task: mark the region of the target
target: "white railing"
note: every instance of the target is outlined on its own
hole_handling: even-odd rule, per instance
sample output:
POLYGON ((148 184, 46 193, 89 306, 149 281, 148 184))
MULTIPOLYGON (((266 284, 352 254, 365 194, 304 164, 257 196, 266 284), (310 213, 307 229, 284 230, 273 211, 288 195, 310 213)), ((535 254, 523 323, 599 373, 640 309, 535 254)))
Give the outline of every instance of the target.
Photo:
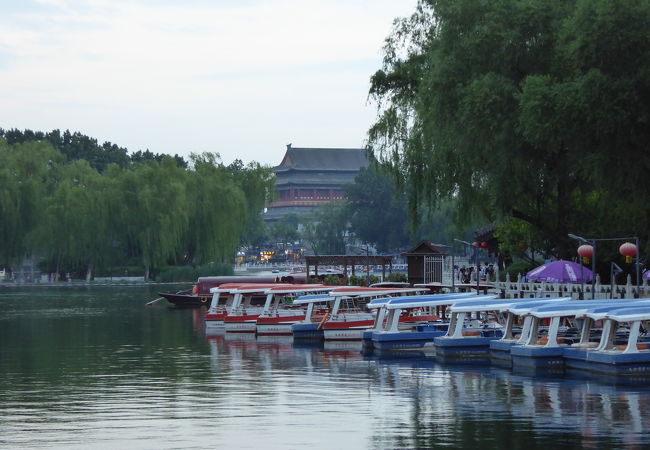
MULTIPOLYGON (((499 292, 507 298, 525 298, 540 297, 563 296, 570 296, 574 299, 593 299, 628 298, 636 297, 637 286, 631 282, 631 278, 628 274, 626 284, 622 285, 618 284, 602 284, 598 275, 592 289, 592 283, 584 283, 584 294, 581 297, 582 284, 549 283, 543 282, 523 282, 520 274, 515 281, 510 281, 508 273, 504 282, 494 282, 494 289, 499 292)), ((643 280, 643 284, 640 285, 640 289, 639 297, 650 297, 650 287, 647 280, 643 280)))

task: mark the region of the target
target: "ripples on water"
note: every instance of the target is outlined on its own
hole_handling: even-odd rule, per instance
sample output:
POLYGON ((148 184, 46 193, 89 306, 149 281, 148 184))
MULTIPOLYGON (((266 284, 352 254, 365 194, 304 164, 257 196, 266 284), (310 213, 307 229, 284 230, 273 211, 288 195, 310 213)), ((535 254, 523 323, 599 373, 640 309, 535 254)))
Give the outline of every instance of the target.
POLYGON ((643 433, 650 424, 650 390, 645 386, 621 386, 576 378, 536 378, 503 369, 472 364, 461 366, 439 365, 433 359, 399 357, 384 359, 362 354, 354 344, 318 346, 293 345, 290 339, 217 334, 205 328, 198 312, 143 307, 156 293, 148 288, 41 289, 0 291, 0 446, 12 448, 39 447, 78 448, 468 448, 649 448, 650 437, 643 433))

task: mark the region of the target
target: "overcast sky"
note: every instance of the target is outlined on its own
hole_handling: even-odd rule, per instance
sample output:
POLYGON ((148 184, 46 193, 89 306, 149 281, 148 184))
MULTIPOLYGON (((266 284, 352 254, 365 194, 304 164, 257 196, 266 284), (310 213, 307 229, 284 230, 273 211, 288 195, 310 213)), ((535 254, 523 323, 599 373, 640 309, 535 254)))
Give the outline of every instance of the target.
POLYGON ((375 115, 375 107, 367 102, 370 75, 380 67, 382 46, 395 18, 412 14, 417 0, 0 0, 0 127, 38 130, 69 129, 126 147, 132 152, 144 148, 159 153, 219 152, 226 163, 236 158, 278 165, 289 142, 298 147, 361 147, 375 115))

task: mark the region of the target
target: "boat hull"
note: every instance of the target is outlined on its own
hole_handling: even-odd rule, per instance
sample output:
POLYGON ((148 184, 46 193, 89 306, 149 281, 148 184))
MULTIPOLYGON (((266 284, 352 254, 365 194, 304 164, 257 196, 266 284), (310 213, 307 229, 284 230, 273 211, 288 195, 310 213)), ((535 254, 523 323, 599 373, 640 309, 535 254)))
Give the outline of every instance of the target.
POLYGON ((422 349, 428 347, 433 347, 435 338, 443 336, 447 331, 408 331, 392 333, 380 332, 373 333, 372 342, 374 347, 383 350, 393 349, 397 350, 402 349, 422 349))
POLYGON ((225 318, 224 324, 226 332, 235 333, 256 333, 256 325, 257 315, 253 316, 249 315, 242 315, 234 316, 230 315, 225 318))
POLYGON ((356 341, 361 341, 363 333, 373 326, 375 320, 355 320, 353 321, 341 321, 325 322, 322 327, 324 340, 329 341, 337 340, 338 341, 342 340, 349 341, 353 340, 356 341))
POLYGON ((175 292, 160 292, 158 296, 165 298, 170 303, 176 307, 180 308, 191 307, 209 306, 212 298, 212 294, 200 295, 191 293, 191 291, 179 291, 175 292))
POLYGON ((563 347, 552 347, 534 346, 520 345, 511 347, 511 354, 513 367, 517 366, 536 369, 555 369, 564 367, 563 347))
POLYGON ((490 347, 490 354, 491 358, 504 362, 511 363, 511 348, 516 345, 516 340, 499 340, 492 340, 489 345, 490 347))
POLYGON ((307 340, 311 341, 316 340, 323 340, 323 330, 318 323, 298 323, 291 326, 294 340, 307 340))
POLYGON ((650 352, 643 352, 627 354, 620 352, 602 352, 573 349, 565 349, 564 356, 566 367, 583 370, 596 373, 604 374, 628 376, 650 376, 650 352))

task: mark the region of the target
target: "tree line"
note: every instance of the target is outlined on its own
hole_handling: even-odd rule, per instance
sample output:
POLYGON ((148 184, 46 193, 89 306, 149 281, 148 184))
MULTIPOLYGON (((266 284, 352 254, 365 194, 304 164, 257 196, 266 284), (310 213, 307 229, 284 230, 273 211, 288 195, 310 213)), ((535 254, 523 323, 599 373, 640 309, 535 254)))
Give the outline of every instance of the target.
POLYGON ((215 153, 192 154, 187 162, 181 157, 139 152, 129 156, 125 149, 109 143, 99 145, 97 141, 77 133, 54 131, 50 133, 10 130, 0 131, 0 266, 9 267, 28 256, 41 258, 43 271, 59 274, 69 272, 81 274, 89 281, 94 273, 112 267, 129 265, 140 266, 147 279, 165 265, 229 262, 238 247, 247 241, 262 222, 259 214, 272 192, 273 178, 271 170, 256 163, 245 165, 239 160, 226 166, 215 153))
POLYGON ((504 248, 514 251, 534 247, 547 257, 572 258, 578 243, 569 239, 569 233, 587 237, 640 236, 643 255, 650 251, 650 208, 646 205, 650 194, 650 153, 650 3, 646 1, 576 0, 549 2, 545 0, 420 0, 411 16, 397 21, 386 41, 383 67, 372 76, 370 95, 378 104, 378 118, 369 132, 370 147, 406 190, 412 216, 417 217, 421 210, 452 200, 460 218, 482 217, 485 222, 494 223, 504 248))

